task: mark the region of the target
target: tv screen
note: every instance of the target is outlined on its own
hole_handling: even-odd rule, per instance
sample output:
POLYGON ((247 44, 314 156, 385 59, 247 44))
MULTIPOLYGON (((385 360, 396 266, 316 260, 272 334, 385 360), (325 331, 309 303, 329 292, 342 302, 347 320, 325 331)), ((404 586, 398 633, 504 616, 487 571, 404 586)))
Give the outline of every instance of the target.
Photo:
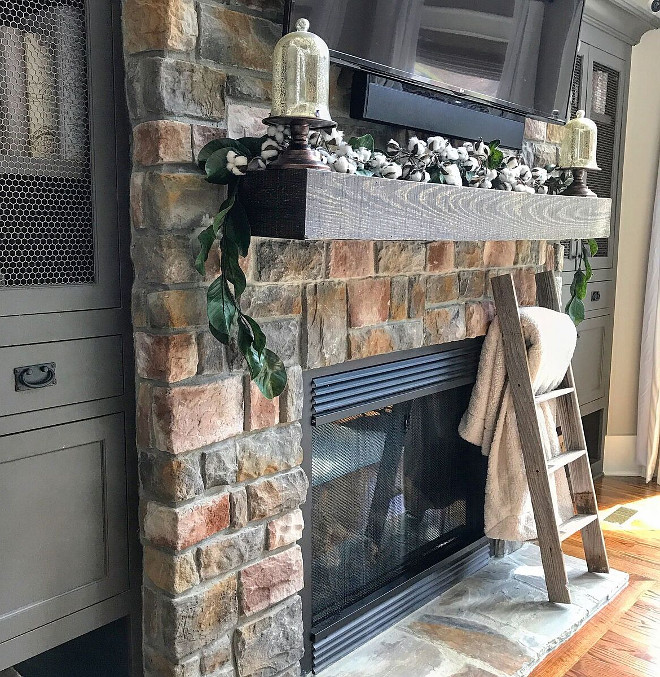
POLYGON ((559 121, 567 120, 571 80, 578 43, 584 0, 289 0, 287 29, 292 29, 301 16, 310 20, 312 30, 328 43, 334 61, 395 79, 417 83, 462 99, 466 99, 518 114, 559 121))

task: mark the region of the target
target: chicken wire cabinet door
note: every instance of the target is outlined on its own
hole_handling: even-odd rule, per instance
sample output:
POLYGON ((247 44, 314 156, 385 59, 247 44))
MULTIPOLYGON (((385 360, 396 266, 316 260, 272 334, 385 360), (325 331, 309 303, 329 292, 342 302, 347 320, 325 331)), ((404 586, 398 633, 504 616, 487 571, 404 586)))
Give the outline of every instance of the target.
POLYGON ((118 253, 113 56, 111 3, 100 0, 69 0, 51 3, 36 3, 32 0, 5 0, 0 8, 0 315, 22 315, 119 306, 119 258, 118 253))

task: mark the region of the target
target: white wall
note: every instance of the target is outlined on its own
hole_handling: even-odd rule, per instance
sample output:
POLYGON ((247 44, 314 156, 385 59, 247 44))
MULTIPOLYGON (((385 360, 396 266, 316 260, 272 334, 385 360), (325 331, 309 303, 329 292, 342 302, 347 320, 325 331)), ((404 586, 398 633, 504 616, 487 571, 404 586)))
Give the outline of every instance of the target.
POLYGON ((640 43, 633 48, 623 176, 613 348, 608 429, 605 451, 605 473, 610 474, 639 474, 634 455, 637 408, 637 395, 643 307, 649 242, 660 149, 660 29, 645 34, 640 43))

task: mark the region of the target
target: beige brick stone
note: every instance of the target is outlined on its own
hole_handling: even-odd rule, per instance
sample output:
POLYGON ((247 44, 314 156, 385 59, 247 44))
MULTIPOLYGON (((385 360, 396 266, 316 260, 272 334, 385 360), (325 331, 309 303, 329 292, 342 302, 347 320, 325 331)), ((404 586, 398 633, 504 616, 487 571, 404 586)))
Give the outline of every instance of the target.
POLYGON ((536 289, 535 270, 532 268, 517 268, 513 274, 513 278, 519 305, 524 306, 532 306, 536 304, 536 289))
POLYGON ((260 557, 264 550, 265 544, 265 525, 260 525, 239 530, 235 533, 220 536, 208 542, 197 549, 197 560, 199 564, 199 570, 202 580, 209 580, 236 568, 240 567, 260 557))
POLYGON ((513 265, 516 257, 516 241, 489 241, 484 244, 484 265, 490 268, 505 267, 509 267, 513 265))
POLYGON ((418 275, 409 276, 408 299, 408 318, 415 319, 423 318, 426 305, 426 290, 427 280, 426 276, 418 275))
POLYGON ((139 463, 140 478, 142 489, 151 495, 166 501, 177 502, 193 498, 204 491, 199 454, 188 454, 176 456, 163 452, 147 453, 140 453, 139 463))
MULTIPOLYGON (((217 671, 224 667, 229 665, 231 661, 231 643, 229 635, 227 634, 216 641, 202 649, 200 664, 201 674, 205 676, 210 676, 214 677, 218 674, 217 671)), ((233 666, 230 673, 233 677, 233 666)))
POLYGON ((459 290, 459 299, 469 299, 480 298, 484 295, 485 285, 485 272, 482 270, 472 270, 468 271, 461 271, 458 276, 459 290))
POLYGON ((544 141, 546 137, 546 123, 542 121, 527 118, 525 121, 524 135, 525 139, 535 141, 544 141))
POLYGON ((339 240, 334 240, 330 243, 329 256, 329 277, 338 279, 368 277, 375 273, 374 243, 370 241, 349 240, 345 241, 339 240))
POLYGON ((173 383, 192 377, 197 373, 197 352, 196 337, 191 334, 153 335, 141 332, 137 332, 134 337, 136 364, 136 371, 140 377, 173 383))
POLYGON ((148 647, 144 647, 144 677, 199 677, 200 672, 200 660, 199 656, 192 656, 173 662, 148 647))
POLYGON ((461 241, 455 243, 455 267, 459 269, 468 268, 479 268, 483 266, 483 242, 461 241))
POLYGON ((390 280, 386 278, 367 278, 356 280, 349 280, 347 284, 349 325, 353 328, 382 323, 389 318, 390 295, 390 280))
POLYGON ((268 399, 260 391, 256 383, 247 377, 245 407, 245 431, 252 431, 258 430, 272 426, 279 422, 279 398, 268 399))
POLYGON ((238 467, 237 480, 241 482, 286 470, 301 465, 303 456, 301 444, 302 438, 302 430, 299 423, 293 423, 288 425, 282 425, 241 437, 237 441, 237 459, 238 467))
POLYGON ((280 475, 263 479, 247 485, 246 489, 248 500, 248 513, 250 520, 257 520, 272 516, 287 510, 293 509, 305 502, 308 483, 307 477, 302 469, 297 468, 280 475))
POLYGON ((194 162, 197 162, 199 153, 203 147, 207 145, 211 141, 216 139, 225 138, 227 134, 227 130, 225 128, 218 125, 192 124, 192 150, 194 162))
POLYGON ((347 358, 347 292, 345 283, 328 281, 308 285, 306 289, 307 358, 307 368, 313 368, 341 363, 347 358))
POLYGON ((206 489, 221 486, 226 486, 236 482, 237 470, 237 447, 236 438, 231 438, 215 446, 202 454, 204 473, 204 485, 206 489))
POLYGON ((236 630, 234 643, 237 667, 239 677, 253 677, 271 675, 280 675, 300 659, 304 653, 303 644, 302 606, 300 598, 297 596, 292 599, 243 624, 236 630))
POLYGON ((164 120, 156 120, 138 124, 133 130, 133 157, 135 162, 144 166, 149 166, 167 163, 190 163, 192 159, 191 138, 191 130, 190 125, 174 121, 164 120))
POLYGON ((151 416, 152 398, 151 385, 140 381, 137 386, 136 401, 136 438, 138 447, 146 448, 151 446, 151 416))
POLYGON ((262 284, 247 287, 241 298, 241 305, 244 312, 254 317, 259 317, 269 318, 279 316, 300 315, 302 311, 302 287, 297 284, 262 284))
POLYGON ((156 447, 175 454, 213 444, 243 431, 243 405, 242 384, 240 375, 234 375, 217 382, 200 385, 182 386, 174 388, 154 387, 153 406, 154 434, 156 447))
POLYGON ((466 333, 464 305, 459 305, 430 310, 427 311, 424 319, 425 333, 425 344, 430 345, 439 344, 464 339, 466 333))
POLYGON ((408 316, 408 290, 409 278, 404 276, 399 276, 390 279, 390 300, 389 319, 395 321, 405 320, 408 316))
POLYGON ((180 555, 168 554, 145 544, 143 551, 143 564, 144 572, 153 584, 173 595, 178 595, 198 584, 200 580, 193 552, 189 551, 180 555))
POLYGON ((198 30, 195 6, 193 0, 125 0, 123 7, 123 32, 125 49, 129 54, 143 51, 158 50, 188 51, 194 49, 198 30))
POLYGON ((154 545, 172 548, 176 550, 182 550, 229 527, 230 519, 229 494, 223 493, 216 495, 202 498, 190 503, 174 508, 151 501, 147 501, 144 519, 144 535, 154 545))
POLYGON ((190 234, 160 233, 156 234, 137 231, 133 235, 131 247, 131 255, 136 276, 139 281, 150 284, 175 284, 195 282, 199 282, 200 277, 194 266, 194 258, 190 234))
POLYGON ((417 320, 408 320, 408 321, 393 323, 380 327, 351 330, 349 337, 349 351, 350 359, 359 359, 400 350, 405 350, 420 347, 423 341, 422 323, 417 320))
POLYGON ((202 4, 200 16, 200 57, 225 65, 269 72, 272 68, 272 54, 275 45, 281 35, 281 29, 277 24, 262 18, 234 11, 226 7, 202 4))
POLYGON ((301 590, 304 586, 302 553, 299 546, 295 546, 289 549, 244 568, 240 573, 240 590, 239 597, 241 612, 246 615, 250 615, 274 605, 301 590))
POLYGON ((454 269, 455 249, 455 243, 450 241, 437 241, 428 244, 427 259, 427 271, 434 273, 447 272, 454 269))
POLYGON ((146 172, 137 172, 133 171, 131 175, 130 184, 130 209, 131 223, 134 228, 139 229, 144 228, 143 197, 144 183, 146 172))
POLYGON ((284 391, 280 397, 280 422, 284 423, 297 421, 302 418, 303 402, 304 397, 303 386, 302 369, 300 365, 295 365, 287 368, 287 384, 284 391))
POLYGON ((245 487, 240 487, 230 490, 231 525, 235 530, 246 526, 249 523, 247 493, 245 487))
POLYGON ((547 126, 546 136, 546 140, 550 143, 560 146, 564 140, 565 134, 565 126, 548 123, 547 126))
POLYGON ((452 273, 448 275, 431 275, 426 278, 426 302, 430 304, 440 304, 455 301, 459 295, 458 274, 452 273))
POLYGON ((261 77, 257 75, 233 74, 228 74, 226 90, 226 95, 234 99, 246 100, 250 102, 259 101, 270 101, 272 97, 272 81, 268 75, 261 77))
POLYGON ((546 271, 556 271, 555 243, 547 243, 545 249, 545 261, 544 266, 546 271))
POLYGON ((134 328, 141 328, 147 325, 146 295, 146 291, 140 287, 134 286, 131 292, 131 316, 134 328))
POLYGON ((260 137, 266 134, 267 129, 262 120, 270 115, 270 107, 266 105, 259 105, 255 103, 239 103, 232 101, 228 101, 227 110, 227 136, 231 138, 254 137, 260 137))
POLYGON ((205 289, 201 288, 183 289, 158 291, 147 294, 147 306, 149 323, 151 327, 159 329, 179 329, 194 326, 202 326, 207 324, 206 296, 205 289))
POLYGON ((466 330, 466 338, 471 338, 485 335, 495 313, 494 304, 489 301, 483 301, 481 302, 471 302, 466 304, 465 316, 466 330))
POLYGON ((255 280, 261 282, 293 282, 309 280, 316 281, 323 278, 324 268, 324 244, 320 241, 306 241, 260 238, 253 238, 251 246, 255 269, 257 273, 255 280))
POLYGON ((237 623, 237 575, 230 575, 203 589, 196 588, 181 596, 173 599, 157 594, 152 594, 153 599, 149 602, 155 622, 144 634, 148 644, 162 647, 163 652, 170 658, 179 661, 200 649, 213 643, 237 623))
POLYGON ((377 244, 377 273, 383 275, 394 275, 419 272, 424 271, 426 260, 426 247, 424 243, 420 242, 416 242, 394 241, 395 242, 382 242, 377 244))
POLYGON ((297 509, 288 513, 269 522, 267 528, 267 546, 269 550, 274 550, 294 543, 299 540, 302 536, 304 525, 303 515, 301 509, 297 509))
POLYGON ((204 375, 219 375, 228 370, 226 356, 226 349, 208 330, 197 334, 198 368, 198 373, 204 375))

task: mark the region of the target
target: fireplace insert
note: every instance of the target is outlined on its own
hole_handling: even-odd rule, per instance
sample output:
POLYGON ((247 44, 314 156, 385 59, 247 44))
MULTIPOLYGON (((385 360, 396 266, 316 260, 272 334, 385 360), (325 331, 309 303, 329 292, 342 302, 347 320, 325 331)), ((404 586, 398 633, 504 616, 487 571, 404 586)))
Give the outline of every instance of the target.
POLYGON ((306 372, 305 385, 304 465, 310 481, 303 540, 305 587, 303 594, 306 641, 305 670, 321 670, 487 562, 490 549, 483 533, 483 516, 486 464, 480 450, 458 437, 458 423, 468 403, 475 378, 482 340, 470 339, 431 348, 402 352, 306 372))

